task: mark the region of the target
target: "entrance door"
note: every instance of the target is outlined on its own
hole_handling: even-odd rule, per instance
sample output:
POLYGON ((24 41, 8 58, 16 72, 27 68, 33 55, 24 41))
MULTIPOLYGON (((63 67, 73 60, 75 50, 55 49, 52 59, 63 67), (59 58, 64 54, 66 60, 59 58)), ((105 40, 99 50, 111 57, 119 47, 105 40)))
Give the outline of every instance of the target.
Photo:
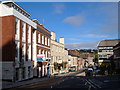
POLYGON ((37 77, 41 77, 41 67, 38 67, 37 72, 37 77))

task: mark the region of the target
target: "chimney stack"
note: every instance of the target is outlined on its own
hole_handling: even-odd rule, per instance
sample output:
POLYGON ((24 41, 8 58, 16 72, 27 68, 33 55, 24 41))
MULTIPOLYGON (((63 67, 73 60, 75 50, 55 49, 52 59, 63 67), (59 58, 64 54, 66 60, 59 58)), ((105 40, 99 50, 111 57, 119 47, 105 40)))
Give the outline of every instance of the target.
POLYGON ((55 32, 51 32, 51 38, 52 40, 56 40, 56 33, 55 32))
POLYGON ((64 37, 60 37, 60 43, 64 44, 64 37))
POLYGON ((36 19, 32 19, 32 21, 38 24, 40 22, 36 19))

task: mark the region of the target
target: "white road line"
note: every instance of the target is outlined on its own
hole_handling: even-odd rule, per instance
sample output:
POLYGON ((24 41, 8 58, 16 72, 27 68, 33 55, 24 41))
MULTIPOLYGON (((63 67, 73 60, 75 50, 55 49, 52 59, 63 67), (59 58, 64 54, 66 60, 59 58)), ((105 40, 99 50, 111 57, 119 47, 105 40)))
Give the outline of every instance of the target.
POLYGON ((89 81, 99 88, 103 88, 101 87, 93 82, 93 81, 89 79, 89 81))
POLYGON ((87 80, 85 81, 89 84, 94 88, 97 88, 87 80))

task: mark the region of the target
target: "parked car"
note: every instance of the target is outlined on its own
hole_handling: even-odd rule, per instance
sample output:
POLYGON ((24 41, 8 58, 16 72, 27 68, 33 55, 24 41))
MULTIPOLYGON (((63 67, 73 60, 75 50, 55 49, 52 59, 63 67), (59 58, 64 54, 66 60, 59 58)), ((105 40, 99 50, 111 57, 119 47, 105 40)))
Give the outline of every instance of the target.
POLYGON ((95 70, 95 75, 96 75, 100 74, 100 70, 98 69, 95 70))
POLYGON ((69 68, 69 72, 73 72, 77 70, 76 69, 74 65, 73 67, 71 67, 69 68))
POLYGON ((93 76, 93 69, 91 68, 89 68, 85 70, 85 75, 88 76, 93 76))

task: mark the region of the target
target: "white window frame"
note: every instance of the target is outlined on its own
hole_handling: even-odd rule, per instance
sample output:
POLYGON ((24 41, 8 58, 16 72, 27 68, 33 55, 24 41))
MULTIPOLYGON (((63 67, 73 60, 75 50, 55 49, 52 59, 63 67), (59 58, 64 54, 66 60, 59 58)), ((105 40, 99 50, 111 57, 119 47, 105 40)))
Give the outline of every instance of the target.
POLYGON ((40 43, 40 32, 38 35, 38 43, 40 43))
POLYGON ((39 49, 38 54, 41 54, 41 49, 39 49))
POLYGON ((48 51, 46 51, 45 54, 46 58, 48 58, 48 51))
POLYGON ((25 42, 26 40, 26 23, 24 22, 22 22, 23 27, 22 28, 22 41, 25 42))
POLYGON ((32 26, 28 25, 28 43, 31 43, 31 27, 32 26))
POLYGON ((31 45, 28 45, 28 60, 31 60, 31 45))
POLYGON ((42 44, 44 44, 44 36, 42 34, 42 44))
POLYGON ((44 50, 42 50, 42 55, 44 55, 44 50))
POLYGON ((47 45, 47 37, 45 37, 45 45, 47 45))
POLYGON ((15 22, 16 24, 15 33, 16 31, 15 35, 15 39, 18 40, 20 39, 20 33, 19 35, 20 31, 20 21, 17 17, 15 22))
POLYGON ((50 39, 48 37, 48 46, 50 46, 50 39))

